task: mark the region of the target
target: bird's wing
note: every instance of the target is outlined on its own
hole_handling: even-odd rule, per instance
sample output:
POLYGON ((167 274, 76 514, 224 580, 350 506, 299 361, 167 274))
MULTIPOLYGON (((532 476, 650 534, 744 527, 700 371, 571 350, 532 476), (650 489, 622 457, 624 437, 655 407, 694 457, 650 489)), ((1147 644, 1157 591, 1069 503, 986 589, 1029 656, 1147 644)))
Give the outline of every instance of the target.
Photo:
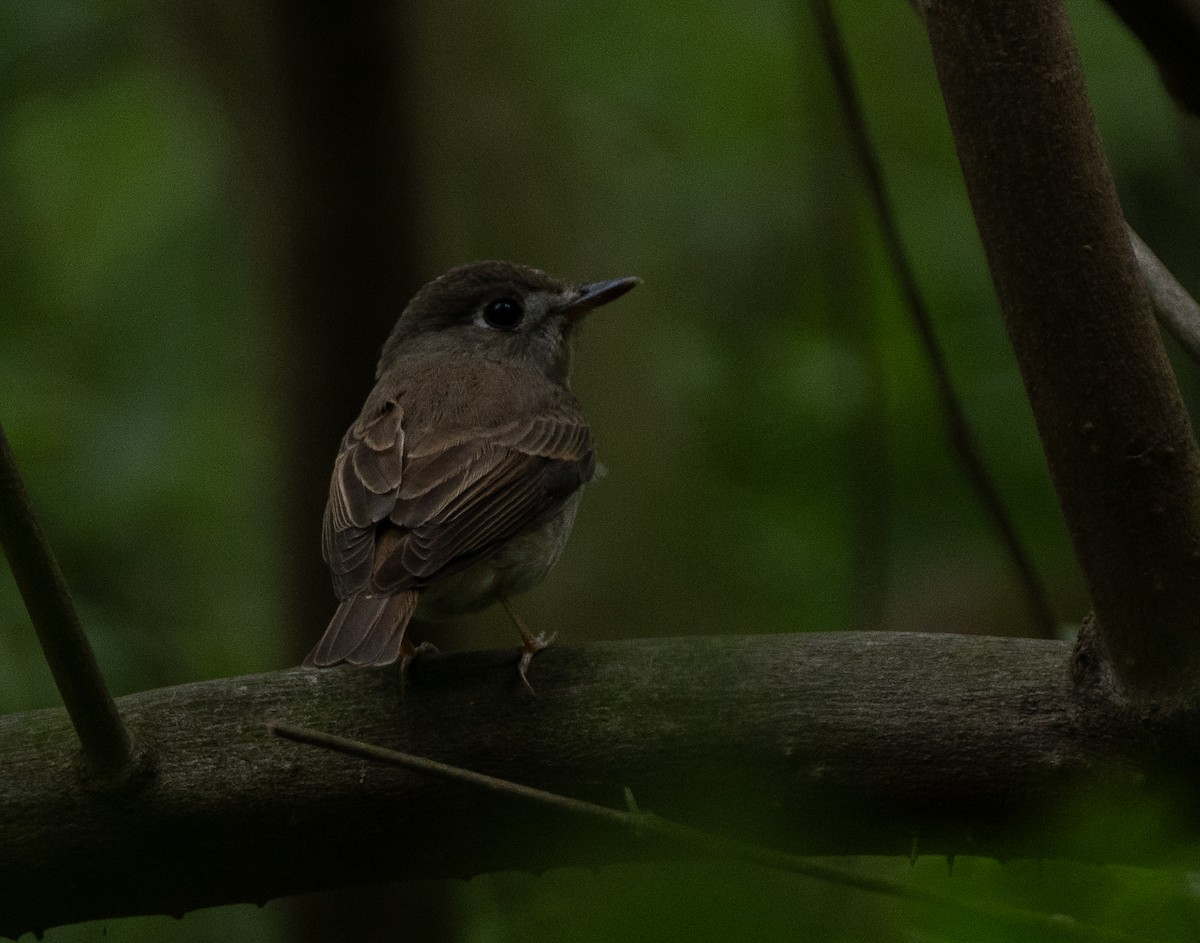
POLYGON ((541 415, 488 430, 476 440, 424 451, 409 461, 397 504, 390 518, 396 530, 382 535, 391 546, 377 560, 372 582, 374 591, 388 593, 418 586, 458 571, 483 558, 511 538, 555 514, 571 494, 593 477, 595 462, 590 433, 577 411, 541 415))
POLYGON ((322 530, 322 551, 331 571, 338 598, 348 598, 368 587, 374 558, 376 526, 395 509, 404 464, 405 436, 403 411, 397 396, 379 395, 379 387, 369 397, 363 412, 343 438, 331 477, 322 530))
POLYGON ((517 384, 495 383, 449 421, 420 407, 436 398, 437 389, 418 385, 397 388, 394 396, 373 393, 361 418, 346 435, 334 469, 324 523, 323 546, 341 599, 363 591, 388 595, 418 587, 465 568, 516 535, 557 512, 570 495, 594 475, 595 462, 591 435, 574 398, 564 389, 539 378, 526 378, 518 394, 509 395, 517 384))

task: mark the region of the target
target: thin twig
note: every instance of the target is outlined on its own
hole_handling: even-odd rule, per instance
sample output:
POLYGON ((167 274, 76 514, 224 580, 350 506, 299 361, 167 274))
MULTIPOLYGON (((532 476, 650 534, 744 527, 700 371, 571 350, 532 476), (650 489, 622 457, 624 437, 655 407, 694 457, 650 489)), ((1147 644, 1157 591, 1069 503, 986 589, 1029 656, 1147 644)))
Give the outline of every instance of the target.
POLYGON ((799 856, 719 836, 639 810, 633 796, 626 790, 627 810, 615 809, 553 793, 426 758, 307 728, 279 722, 268 723, 269 732, 281 738, 379 762, 404 767, 529 800, 572 813, 606 821, 631 829, 637 835, 652 835, 716 857, 750 863, 916 903, 951 910, 1028 929, 1056 932, 1069 939, 1132 942, 1135 938, 1117 932, 1079 922, 1065 914, 1046 914, 1015 908, 952 898, 896 881, 821 864, 799 856))
POLYGON ((55 558, 36 519, 30 499, 22 481, 8 439, 0 425, 0 540, 54 679, 89 763, 97 773, 110 778, 129 768, 133 758, 132 741, 103 678, 55 558))
POLYGON ((861 104, 842 38, 829 0, 812 0, 819 38, 830 67, 850 142, 865 176, 878 218, 885 249, 921 342, 948 425, 949 436, 963 470, 992 521, 1025 586, 1032 618, 1042 638, 1058 638, 1058 625, 1044 587, 1022 543, 985 464, 950 377, 949 370, 911 266, 906 255, 861 104))
POLYGON ((1160 323, 1179 343, 1196 362, 1200 364, 1200 305, 1190 295, 1127 222, 1126 226, 1138 265, 1160 323))

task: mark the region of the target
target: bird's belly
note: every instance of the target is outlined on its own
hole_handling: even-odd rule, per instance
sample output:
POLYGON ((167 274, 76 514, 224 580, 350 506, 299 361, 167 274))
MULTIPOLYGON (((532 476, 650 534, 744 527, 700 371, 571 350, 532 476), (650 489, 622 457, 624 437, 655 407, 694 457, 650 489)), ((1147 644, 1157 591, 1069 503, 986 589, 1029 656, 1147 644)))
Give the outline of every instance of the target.
POLYGON ((559 513, 542 524, 520 534, 502 545, 495 553, 464 570, 433 582, 422 589, 414 618, 426 621, 439 621, 482 609, 501 598, 516 595, 526 591, 541 581, 561 555, 573 525, 580 496, 578 491, 567 499, 559 513))

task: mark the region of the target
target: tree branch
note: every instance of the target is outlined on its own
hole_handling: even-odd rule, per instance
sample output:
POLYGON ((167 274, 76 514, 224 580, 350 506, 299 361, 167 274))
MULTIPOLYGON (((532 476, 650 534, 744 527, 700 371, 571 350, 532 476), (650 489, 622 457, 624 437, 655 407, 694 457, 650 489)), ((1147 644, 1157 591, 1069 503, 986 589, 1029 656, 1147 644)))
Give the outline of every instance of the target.
POLYGON ((1196 692, 1200 668, 1200 455, 1141 281, 1086 95, 1077 55, 1061 3, 1038 0, 926 0, 925 22, 960 161, 1009 334, 1023 377, 1053 481, 1096 612, 1099 643, 1128 696, 1165 707, 1196 692))
POLYGON ((0 795, 0 934, 18 934, 74 921, 267 899, 337 885, 678 856, 671 843, 619 834, 563 813, 282 742, 267 733, 270 721, 310 726, 602 804, 615 804, 627 786, 644 807, 678 822, 802 854, 908 854, 916 838, 923 852, 1148 861, 1200 836, 1197 823, 1168 801, 1180 780, 1155 760, 1155 738, 1175 733, 1128 720, 1097 688, 1073 684, 1067 644, 954 635, 831 634, 647 640, 547 650, 535 664, 538 696, 529 696, 516 679, 514 650, 419 658, 403 682, 394 670, 291 671, 139 693, 121 699, 121 709, 154 767, 119 791, 100 793, 79 784, 70 729, 60 710, 0 717, 0 755, 7 757, 0 795), (1061 824, 1097 776, 1104 787, 1089 799, 1105 834, 1085 834, 1061 824), (1118 828, 1119 811, 1134 806, 1145 816, 1136 830, 1118 828))
POLYGON ((128 769, 133 759, 133 745, 101 673, 54 555, 37 521, 4 429, 0 426, 0 540, 52 674, 86 757, 94 772, 105 778, 116 777, 128 769))

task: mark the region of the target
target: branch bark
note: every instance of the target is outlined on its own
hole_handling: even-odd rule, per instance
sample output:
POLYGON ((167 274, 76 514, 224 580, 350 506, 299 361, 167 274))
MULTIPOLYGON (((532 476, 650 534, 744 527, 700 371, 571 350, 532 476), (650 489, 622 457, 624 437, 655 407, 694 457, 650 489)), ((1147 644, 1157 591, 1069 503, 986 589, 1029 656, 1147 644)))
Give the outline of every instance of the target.
POLYGON ((922 852, 1146 861, 1200 836, 1195 822, 1162 805, 1161 817, 1102 840, 1054 825, 1096 776, 1105 784, 1097 814, 1107 824, 1136 800, 1169 793, 1179 776, 1155 762, 1155 726, 1131 721, 1097 688, 1073 684, 1069 646, 1051 641, 950 636, 830 633, 817 635, 663 639, 550 649, 536 661, 537 697, 530 697, 515 679, 516 652, 482 652, 417 659, 403 683, 393 670, 289 671, 146 692, 121 698, 121 709, 152 762, 142 778, 103 792, 80 778, 77 747, 61 710, 0 717, 0 753, 7 761, 0 783, 0 933, 11 936, 79 920, 147 913, 180 913, 202 906, 273 898, 337 885, 598 863, 678 854, 668 846, 499 796, 281 741, 267 732, 271 720, 311 726, 587 800, 618 805, 626 785, 644 808, 681 822, 803 854, 908 854, 916 840, 922 852))
POLYGON ((1127 696, 1168 708, 1196 694, 1200 663, 1200 455, 1141 281, 1086 95, 1078 59, 1062 4, 1040 0, 931 0, 925 4, 925 22, 962 169, 1011 340, 1020 367, 1054 484, 1096 612, 1099 641, 1127 696))

